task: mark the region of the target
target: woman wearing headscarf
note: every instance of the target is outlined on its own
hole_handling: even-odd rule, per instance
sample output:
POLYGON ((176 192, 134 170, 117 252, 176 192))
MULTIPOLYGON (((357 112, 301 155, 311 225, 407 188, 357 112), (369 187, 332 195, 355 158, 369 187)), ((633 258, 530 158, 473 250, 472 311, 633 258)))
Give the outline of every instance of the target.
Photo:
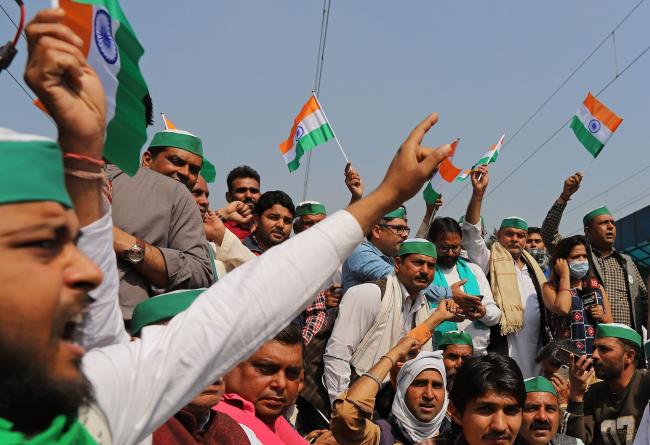
MULTIPOLYGON (((418 335, 411 336, 420 326, 402 339, 367 372, 358 378, 348 390, 335 399, 330 427, 335 438, 340 444, 361 445, 392 445, 397 444, 412 445, 436 436, 445 417, 448 401, 445 369, 441 352, 421 352, 414 358, 405 362, 408 356, 421 345, 423 338, 418 335), (393 401, 390 414, 387 419, 373 420, 375 397, 381 385, 393 367, 404 362, 396 377, 396 395, 393 401)), ((450 300, 443 300, 425 324, 429 337, 434 328, 443 321, 454 318, 456 305, 450 300)))

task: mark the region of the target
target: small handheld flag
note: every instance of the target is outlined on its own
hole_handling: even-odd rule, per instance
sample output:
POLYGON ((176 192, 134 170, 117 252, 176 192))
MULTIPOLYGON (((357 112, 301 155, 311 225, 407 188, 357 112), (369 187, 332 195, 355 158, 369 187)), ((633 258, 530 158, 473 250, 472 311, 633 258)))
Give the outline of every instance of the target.
POLYGON ((497 144, 491 146, 489 150, 484 153, 477 163, 473 165, 471 169, 463 171, 457 178, 458 181, 465 181, 470 175, 472 171, 481 165, 488 165, 495 162, 498 158, 504 142, 505 134, 503 134, 500 138, 497 144))
POLYGON ((424 190, 423 195, 425 202, 430 205, 442 196, 443 192, 456 178, 461 173, 461 169, 454 166, 451 161, 460 139, 456 139, 451 145, 451 153, 440 164, 436 173, 424 190))
POLYGON ((573 118, 570 126, 577 138, 592 156, 596 158, 602 150, 607 142, 623 120, 612 111, 599 101, 589 92, 582 105, 577 111, 573 118))
POLYGON ((83 41, 82 52, 101 80, 106 94, 106 137, 103 155, 111 162, 117 165, 129 175, 135 174, 139 167, 141 149, 147 139, 147 126, 152 124, 153 116, 152 105, 147 85, 140 70, 139 63, 144 50, 117 0, 55 0, 52 6, 61 8, 67 11, 63 23, 72 29, 83 41))
POLYGON ((280 151, 284 158, 290 172, 297 170, 300 165, 300 159, 307 152, 315 147, 328 141, 334 137, 346 161, 349 162, 329 122, 314 92, 312 95, 302 108, 300 112, 295 119, 288 139, 279 145, 280 151))

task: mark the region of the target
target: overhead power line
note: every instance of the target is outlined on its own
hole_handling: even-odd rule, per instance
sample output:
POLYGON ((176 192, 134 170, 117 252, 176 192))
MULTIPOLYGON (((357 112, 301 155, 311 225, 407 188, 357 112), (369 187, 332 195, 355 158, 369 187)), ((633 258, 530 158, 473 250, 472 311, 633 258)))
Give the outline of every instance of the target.
MULTIPOLYGON (((317 97, 319 96, 324 62, 325 46, 327 38, 327 34, 330 12, 331 0, 323 0, 323 13, 321 23, 321 28, 317 61, 314 89, 317 97)), ((312 153, 311 149, 307 154, 307 159, 304 184, 303 193, 303 201, 307 199, 308 184, 312 153)))
MULTIPOLYGON (((640 0, 618 23, 595 47, 560 84, 542 103, 505 142, 502 148, 506 148, 521 132, 541 111, 551 100, 577 73, 610 38, 614 38, 614 34, 631 16, 645 0, 640 0)), ((528 157, 516 168, 508 174, 507 179, 521 166, 525 164, 540 148, 539 148, 528 157)), ((466 183, 461 190, 454 195, 447 205, 453 203, 456 199, 469 184, 466 183)), ((614 80, 621 75, 625 70, 619 73, 616 66, 616 74, 614 80)), ((558 130, 551 138, 544 142, 542 147, 556 135, 560 131, 558 130)), ((495 187, 489 192, 487 196, 497 188, 495 187)), ((500 186, 503 181, 496 186, 500 186)))

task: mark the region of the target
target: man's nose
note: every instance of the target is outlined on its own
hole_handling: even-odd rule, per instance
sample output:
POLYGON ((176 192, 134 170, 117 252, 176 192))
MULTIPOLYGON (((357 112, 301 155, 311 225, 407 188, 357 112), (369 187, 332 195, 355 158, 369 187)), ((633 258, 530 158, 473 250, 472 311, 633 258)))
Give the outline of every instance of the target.
POLYGON ((70 248, 71 261, 64 271, 64 283, 69 287, 88 292, 96 288, 101 282, 103 278, 103 274, 99 267, 80 251, 77 246, 71 244, 70 248))
POLYGON ((505 414, 501 409, 492 415, 490 425, 491 430, 499 432, 505 431, 507 427, 506 418, 505 414))

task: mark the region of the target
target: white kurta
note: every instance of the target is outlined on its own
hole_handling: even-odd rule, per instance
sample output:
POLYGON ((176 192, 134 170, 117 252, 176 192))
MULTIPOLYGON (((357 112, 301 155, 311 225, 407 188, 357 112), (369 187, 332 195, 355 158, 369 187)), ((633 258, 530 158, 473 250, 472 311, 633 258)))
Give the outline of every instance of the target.
MULTIPOLYGON (((466 320, 457 324, 459 329, 471 335, 473 340, 473 351, 474 355, 481 355, 486 353, 490 338, 490 327, 498 324, 501 318, 501 312, 494 301, 489 282, 480 267, 475 264, 467 262, 467 265, 476 278, 481 294, 483 297, 482 303, 486 310, 486 314, 478 320, 488 328, 478 329, 472 320, 466 320)), ((461 280, 460 279, 456 266, 448 269, 438 266, 441 271, 444 275, 449 286, 461 280)), ((463 291, 466 291, 465 286, 462 286, 463 291)))
MULTIPOLYGON (((364 283, 350 288, 345 294, 340 304, 337 318, 323 357, 324 365, 323 383, 328 393, 332 403, 340 393, 348 389, 350 381, 350 362, 353 354, 377 319, 381 308, 381 290, 376 284, 364 283)), ((400 284, 402 292, 402 326, 403 334, 408 333, 413 326, 416 312, 428 302, 421 291, 415 298, 410 297, 404 286, 400 284)))
MULTIPOLYGON (((540 345, 538 340, 541 326, 541 313, 536 291, 526 266, 522 271, 515 263, 515 269, 524 312, 524 324, 522 330, 515 334, 508 334, 507 339, 509 355, 516 360, 522 371, 524 378, 528 378, 539 375, 539 366, 534 362, 540 345)), ((480 224, 474 225, 465 221, 462 226, 463 232, 463 247, 467 250, 470 260, 479 266, 485 274, 489 274, 489 262, 491 253, 481 235, 480 224)))
MULTIPOLYGON (((93 349, 83 358, 83 369, 94 389, 97 403, 108 421, 114 444, 137 444, 184 406, 206 386, 223 375, 269 340, 303 310, 322 283, 326 281, 363 238, 359 224, 348 212, 340 211, 308 230, 234 270, 199 297, 189 309, 175 317, 166 327, 152 326, 143 328, 140 340, 93 349)), ((107 226, 96 235, 96 261, 115 261, 109 217, 101 220, 107 226)), ((110 286, 106 286, 97 299, 102 301, 110 299, 110 286)), ((97 338, 109 338, 112 334, 97 332, 97 338)), ((104 280, 117 280, 117 274, 106 276, 104 280)), ((111 297, 117 303, 117 291, 111 297)))

